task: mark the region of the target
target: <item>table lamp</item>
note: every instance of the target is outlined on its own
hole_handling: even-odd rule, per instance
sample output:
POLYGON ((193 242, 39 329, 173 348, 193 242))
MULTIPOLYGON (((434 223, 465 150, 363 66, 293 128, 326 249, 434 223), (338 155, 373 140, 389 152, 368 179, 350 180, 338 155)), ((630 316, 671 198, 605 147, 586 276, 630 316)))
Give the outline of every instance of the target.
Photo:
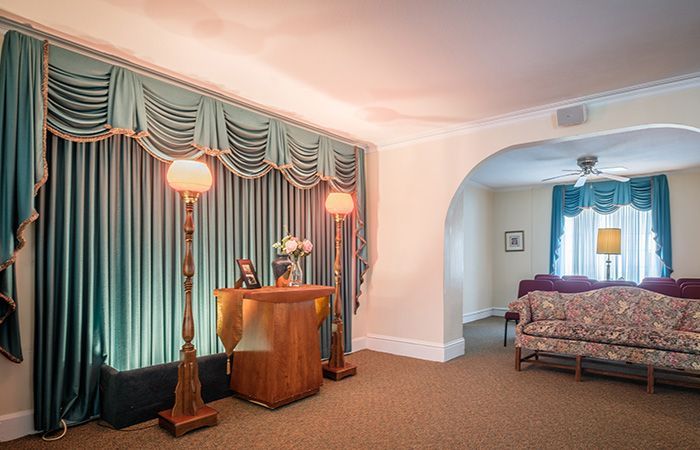
POLYGON ((172 188, 180 193, 185 205, 185 219, 184 223, 185 251, 183 266, 185 302, 182 331, 184 343, 180 351, 180 363, 178 367, 178 381, 175 390, 175 404, 173 408, 159 413, 159 425, 178 437, 197 428, 216 425, 218 421, 218 411, 203 404, 196 355, 196 350, 192 342, 195 330, 192 309, 192 278, 195 272, 195 266, 192 251, 192 243, 194 231, 193 210, 200 194, 209 190, 212 184, 212 176, 206 164, 197 161, 183 160, 176 160, 170 166, 167 173, 167 181, 172 188))
POLYGON ((607 254, 606 267, 606 280, 611 281, 611 262, 610 255, 617 255, 621 254, 621 228, 599 228, 597 238, 597 254, 607 254))
POLYGON ((342 241, 342 229, 345 216, 354 210, 354 202, 352 196, 346 193, 333 192, 328 195, 325 204, 326 210, 334 216, 336 225, 334 274, 335 278, 335 292, 334 315, 332 323, 331 350, 329 362, 322 364, 324 377, 337 381, 349 376, 355 375, 357 369, 355 365, 345 362, 344 358, 343 329, 342 313, 343 309, 343 301, 341 293, 341 283, 342 267, 341 263, 342 241))

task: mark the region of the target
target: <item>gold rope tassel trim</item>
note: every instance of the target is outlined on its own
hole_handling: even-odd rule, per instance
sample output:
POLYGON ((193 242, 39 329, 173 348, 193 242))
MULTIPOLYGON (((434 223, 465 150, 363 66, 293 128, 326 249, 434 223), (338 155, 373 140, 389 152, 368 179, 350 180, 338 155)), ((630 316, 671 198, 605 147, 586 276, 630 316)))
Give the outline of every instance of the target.
POLYGON ((193 142, 190 145, 199 150, 210 156, 218 156, 224 154, 232 154, 232 151, 229 149, 221 149, 211 148, 197 144, 193 142))
POLYGON ((141 131, 137 133, 135 130, 126 128, 117 128, 113 127, 109 124, 104 124, 104 128, 111 131, 111 135, 122 135, 136 139, 148 136, 151 134, 146 130, 141 131))
POLYGON ((43 41, 42 68, 42 85, 41 89, 43 106, 42 133, 42 160, 43 172, 42 177, 34 186, 34 197, 38 194, 39 189, 45 184, 48 179, 47 144, 47 128, 46 128, 48 112, 48 97, 49 65, 49 42, 46 40, 43 41))
POLYGON ((0 324, 2 324, 4 320, 16 311, 16 303, 13 299, 6 295, 1 292, 0 293, 0 298, 6 302, 9 305, 10 309, 4 316, 0 317, 0 324))
POLYGON ((111 130, 104 134, 98 135, 99 136, 85 137, 75 136, 67 134, 47 124, 46 127, 51 133, 66 140, 73 142, 82 143, 95 142, 99 141, 104 140, 118 133, 111 132, 111 130))
POLYGON ((4 348, 0 346, 0 354, 1 354, 9 360, 14 363, 18 364, 23 362, 23 358, 17 358, 15 357, 11 354, 4 348))

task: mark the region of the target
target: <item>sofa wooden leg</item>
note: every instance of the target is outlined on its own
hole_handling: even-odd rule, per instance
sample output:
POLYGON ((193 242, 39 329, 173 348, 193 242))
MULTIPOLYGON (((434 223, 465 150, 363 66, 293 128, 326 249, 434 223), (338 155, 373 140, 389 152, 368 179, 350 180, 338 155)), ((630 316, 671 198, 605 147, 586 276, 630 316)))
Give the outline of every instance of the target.
POLYGON ((655 382, 654 375, 654 367, 648 363, 647 368, 647 393, 649 394, 653 394, 654 392, 654 386, 655 382))
POLYGON ((521 347, 517 346, 515 348, 515 370, 517 371, 521 371, 521 347))
POLYGON ((576 358, 575 375, 575 379, 576 383, 581 381, 582 369, 582 356, 577 354, 576 358))

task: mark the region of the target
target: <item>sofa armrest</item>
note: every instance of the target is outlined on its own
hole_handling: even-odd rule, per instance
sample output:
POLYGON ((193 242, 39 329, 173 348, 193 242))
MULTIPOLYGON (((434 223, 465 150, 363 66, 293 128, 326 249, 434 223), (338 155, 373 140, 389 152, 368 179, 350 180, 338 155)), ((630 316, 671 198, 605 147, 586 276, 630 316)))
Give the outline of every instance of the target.
POLYGON ((532 321, 532 317, 531 312, 529 301, 527 295, 526 295, 512 302, 508 306, 509 310, 515 312, 519 314, 519 320, 517 324, 515 329, 516 339, 516 346, 519 342, 519 337, 523 329, 526 325, 532 321))

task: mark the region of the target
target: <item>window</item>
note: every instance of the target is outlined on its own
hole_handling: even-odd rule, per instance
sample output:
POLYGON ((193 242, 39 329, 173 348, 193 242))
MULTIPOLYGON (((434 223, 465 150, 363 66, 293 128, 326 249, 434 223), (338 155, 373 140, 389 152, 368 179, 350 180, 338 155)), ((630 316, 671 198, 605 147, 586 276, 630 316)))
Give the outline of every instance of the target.
POLYGON ((573 218, 565 217, 564 232, 557 267, 557 273, 563 275, 570 274, 583 275, 600 280, 605 280, 605 263, 607 255, 596 255, 597 228, 621 228, 621 255, 612 255, 611 278, 616 279, 621 278, 639 283, 644 277, 657 277, 661 275, 662 263, 656 253, 656 244, 651 228, 651 211, 640 211, 627 204, 611 214, 600 214, 589 208, 573 218))

